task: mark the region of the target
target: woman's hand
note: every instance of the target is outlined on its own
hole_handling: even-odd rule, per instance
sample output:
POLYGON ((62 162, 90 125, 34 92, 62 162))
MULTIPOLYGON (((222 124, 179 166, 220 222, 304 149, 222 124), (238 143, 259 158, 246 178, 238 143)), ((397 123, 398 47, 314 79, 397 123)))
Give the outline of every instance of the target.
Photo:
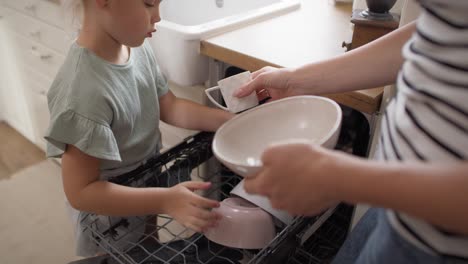
POLYGON ((319 147, 303 143, 291 143, 272 146, 263 152, 262 156, 263 168, 257 174, 245 178, 245 188, 247 192, 254 193, 265 196, 269 198, 274 208, 281 209, 296 215, 316 215, 341 201, 340 196, 336 188, 340 178, 346 172, 351 159, 345 155, 319 147))
POLYGON ((184 182, 170 188, 164 208, 164 212, 173 217, 176 221, 193 230, 197 232, 203 232, 207 229, 216 225, 221 216, 210 210, 213 208, 219 207, 219 202, 202 197, 194 193, 195 190, 201 190, 210 189, 211 183, 207 182, 198 182, 192 181, 190 182, 184 182))
POLYGON ((235 96, 240 97, 244 97, 256 91, 260 100, 270 97, 274 100, 282 98, 299 94, 297 90, 291 84, 292 76, 291 78, 292 69, 284 68, 280 68, 280 69, 268 66, 252 73, 252 81, 239 88, 234 94, 235 96))

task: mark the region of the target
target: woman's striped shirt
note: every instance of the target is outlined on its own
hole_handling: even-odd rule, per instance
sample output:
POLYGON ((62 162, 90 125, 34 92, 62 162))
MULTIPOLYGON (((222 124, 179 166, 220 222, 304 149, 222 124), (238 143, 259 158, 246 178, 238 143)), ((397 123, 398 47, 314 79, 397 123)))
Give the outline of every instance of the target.
MULTIPOLYGON (((388 106, 383 117, 378 156, 384 160, 405 162, 409 161, 453 163, 466 161, 468 157, 468 0, 420 0, 422 12, 417 22, 417 29, 411 40, 404 46, 403 53, 406 60, 398 77, 396 96, 388 106)), ((468 237, 446 232, 422 220, 403 213, 387 211, 393 227, 406 239, 424 250, 444 256, 468 260, 468 237)), ((468 205, 460 210, 468 210, 468 205)))

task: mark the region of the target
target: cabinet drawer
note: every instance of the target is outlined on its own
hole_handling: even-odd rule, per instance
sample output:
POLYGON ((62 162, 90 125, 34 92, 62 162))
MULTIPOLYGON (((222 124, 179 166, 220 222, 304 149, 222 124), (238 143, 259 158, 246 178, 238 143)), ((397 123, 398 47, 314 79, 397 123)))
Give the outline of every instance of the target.
POLYGON ((28 65, 20 64, 19 67, 19 74, 21 79, 22 79, 25 86, 25 91, 28 92, 32 91, 36 93, 41 94, 46 96, 49 89, 53 81, 53 79, 45 76, 36 70, 37 69, 32 68, 28 65))
POLYGON ((7 8, 1 5, 0 6, 0 21, 5 21, 7 17, 8 17, 10 12, 9 12, 7 8))
POLYGON ((17 10, 25 14, 42 20, 52 25, 62 28, 64 27, 64 21, 60 6, 58 4, 43 0, 4 0, 5 5, 12 8, 17 10))
MULTIPOLYGON (((40 93, 36 92, 41 89, 38 87, 29 92, 28 104, 31 121, 31 123, 33 130, 33 142, 37 145, 44 150, 46 149, 46 142, 44 136, 48 128, 50 121, 50 117, 47 102, 47 97, 45 93, 40 93)), ((31 83, 30 86, 35 86, 35 84, 31 83)))
POLYGON ((66 54, 71 43, 71 35, 66 34, 64 30, 49 25, 36 19, 34 19, 19 12, 15 11, 11 11, 5 18, 8 28, 14 32, 23 36, 31 40, 36 41, 42 44, 55 50, 64 55, 66 54))
POLYGON ((33 141, 29 115, 27 109, 27 104, 25 101, 25 97, 26 97, 20 74, 18 69, 20 68, 18 61, 15 59, 16 55, 12 50, 14 50, 11 41, 11 37, 4 37, 7 35, 6 31, 3 31, 3 21, 0 21, 0 35, 0 86, 0 109, 3 118, 13 127, 27 138, 33 141))
POLYGON ((47 92, 52 81, 52 80, 44 77, 33 69, 28 67, 22 67, 21 75, 23 76, 23 82, 25 86, 25 91, 29 115, 31 121, 32 133, 32 141, 45 151, 46 143, 44 137, 50 122, 50 118, 47 101, 47 92))
POLYGON ((36 42, 31 41, 24 37, 13 33, 9 33, 9 36, 11 36, 17 57, 22 64, 28 65, 33 68, 50 78, 53 79, 65 59, 65 57, 50 49, 36 42))

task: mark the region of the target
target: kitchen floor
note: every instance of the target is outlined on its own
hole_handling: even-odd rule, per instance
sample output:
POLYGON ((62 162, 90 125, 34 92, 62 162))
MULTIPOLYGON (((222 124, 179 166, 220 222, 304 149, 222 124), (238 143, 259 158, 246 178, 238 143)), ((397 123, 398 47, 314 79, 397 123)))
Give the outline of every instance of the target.
POLYGON ((72 229, 64 203, 65 199, 62 188, 60 167, 54 162, 45 158, 45 154, 38 148, 5 123, 0 122, 0 224, 0 264, 53 264, 58 263, 65 264, 77 259, 74 255, 74 243, 72 229))
POLYGON ((45 160, 44 153, 12 128, 4 122, 0 122, 0 137, 1 141, 0 148, 0 180, 10 178, 15 172, 37 163, 45 160))

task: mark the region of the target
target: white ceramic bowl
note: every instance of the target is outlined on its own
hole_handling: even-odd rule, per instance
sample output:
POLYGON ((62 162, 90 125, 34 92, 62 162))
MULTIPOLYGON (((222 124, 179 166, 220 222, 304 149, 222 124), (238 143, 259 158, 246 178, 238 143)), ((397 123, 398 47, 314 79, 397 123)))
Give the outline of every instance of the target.
POLYGON ((230 247, 248 249, 259 249, 263 248, 271 242, 276 235, 276 232, 273 220, 271 216, 260 208, 241 198, 227 198, 220 203, 220 208, 212 209, 223 216, 216 227, 208 229, 205 233, 205 236, 210 240, 219 244, 230 247))
POLYGON ((230 193, 232 195, 234 195, 248 201, 264 210, 286 225, 290 225, 294 217, 285 211, 274 209, 271 204, 268 198, 260 195, 250 194, 245 191, 244 184, 244 179, 239 184, 234 187, 230 193))
POLYGON ((219 161, 236 173, 244 177, 255 173, 262 165, 260 158, 264 150, 270 145, 274 143, 292 141, 303 141, 324 146, 332 149, 336 144, 340 131, 342 114, 341 109, 337 103, 327 98, 316 96, 297 96, 283 99, 262 105, 242 113, 236 116, 221 126, 216 132, 212 146, 214 154, 219 161))

